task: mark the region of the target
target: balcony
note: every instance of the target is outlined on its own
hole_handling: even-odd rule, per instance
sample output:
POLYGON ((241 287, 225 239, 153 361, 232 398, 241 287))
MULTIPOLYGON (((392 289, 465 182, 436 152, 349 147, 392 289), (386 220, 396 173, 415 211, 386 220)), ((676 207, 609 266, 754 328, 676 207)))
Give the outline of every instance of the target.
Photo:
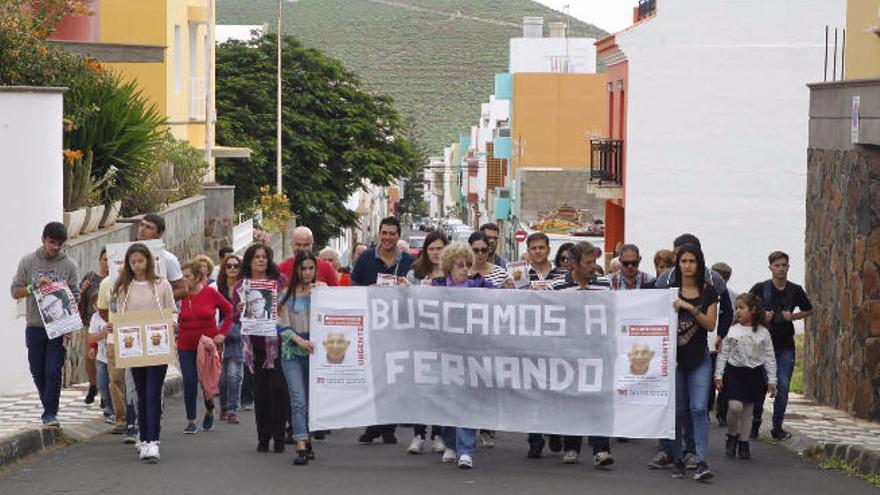
POLYGON ((624 144, 623 140, 603 139, 591 139, 590 144, 591 153, 590 180, 587 188, 588 192, 604 199, 623 199, 623 154, 624 144))
POLYGON ((203 77, 190 77, 190 110, 189 114, 190 120, 205 120, 206 114, 206 79, 203 77))
POLYGON ((637 10, 637 21, 652 16, 656 13, 656 0, 639 0, 637 10))

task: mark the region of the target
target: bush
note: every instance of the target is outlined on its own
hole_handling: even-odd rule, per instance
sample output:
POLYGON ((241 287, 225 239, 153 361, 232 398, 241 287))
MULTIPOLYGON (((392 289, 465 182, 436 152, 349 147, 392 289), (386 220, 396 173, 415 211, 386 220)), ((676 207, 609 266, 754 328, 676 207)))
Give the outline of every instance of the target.
POLYGON ((156 159, 157 163, 172 163, 174 167, 174 173, 175 191, 169 194, 168 202, 172 202, 200 194, 203 187, 203 181, 209 165, 204 159, 203 153, 194 148, 186 141, 176 139, 170 133, 166 133, 157 150, 156 159))

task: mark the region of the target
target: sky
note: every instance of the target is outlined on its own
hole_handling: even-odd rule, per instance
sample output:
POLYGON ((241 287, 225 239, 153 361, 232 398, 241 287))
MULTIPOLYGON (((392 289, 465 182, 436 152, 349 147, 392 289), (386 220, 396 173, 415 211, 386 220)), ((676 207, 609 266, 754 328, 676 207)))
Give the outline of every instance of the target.
POLYGON ((610 33, 614 33, 632 25, 632 8, 638 4, 638 0, 534 0, 540 3, 559 11, 563 11, 565 5, 570 5, 570 13, 573 17, 595 25, 610 33))

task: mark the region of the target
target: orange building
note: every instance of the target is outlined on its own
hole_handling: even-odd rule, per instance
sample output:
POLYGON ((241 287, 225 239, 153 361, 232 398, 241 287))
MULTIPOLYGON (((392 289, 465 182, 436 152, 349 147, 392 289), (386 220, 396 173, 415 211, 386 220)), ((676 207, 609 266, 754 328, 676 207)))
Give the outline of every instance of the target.
POLYGON ((588 168, 590 164, 589 142, 590 136, 606 136, 608 131, 607 78, 604 74, 540 73, 515 73, 513 79, 511 116, 512 139, 512 172, 521 167, 560 168, 588 168))

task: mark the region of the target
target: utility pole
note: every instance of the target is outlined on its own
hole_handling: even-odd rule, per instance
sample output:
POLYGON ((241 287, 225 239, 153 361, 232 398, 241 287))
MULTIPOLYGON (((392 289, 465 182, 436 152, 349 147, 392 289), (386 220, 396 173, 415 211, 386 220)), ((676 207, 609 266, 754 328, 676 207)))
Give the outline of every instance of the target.
POLYGON ((215 163, 212 157, 215 137, 215 103, 213 94, 214 76, 214 65, 215 31, 216 26, 215 17, 215 0, 208 0, 207 13, 207 29, 205 47, 205 59, 206 75, 205 79, 206 89, 205 102, 206 106, 205 117, 205 124, 206 128, 205 137, 205 159, 209 166, 207 172, 206 183, 216 183, 216 172, 215 163))
POLYGON ((277 9, 277 120, 276 124, 277 128, 277 134, 276 139, 277 143, 276 164, 276 190, 278 194, 282 194, 282 72, 281 68, 282 58, 282 0, 278 0, 277 9))

